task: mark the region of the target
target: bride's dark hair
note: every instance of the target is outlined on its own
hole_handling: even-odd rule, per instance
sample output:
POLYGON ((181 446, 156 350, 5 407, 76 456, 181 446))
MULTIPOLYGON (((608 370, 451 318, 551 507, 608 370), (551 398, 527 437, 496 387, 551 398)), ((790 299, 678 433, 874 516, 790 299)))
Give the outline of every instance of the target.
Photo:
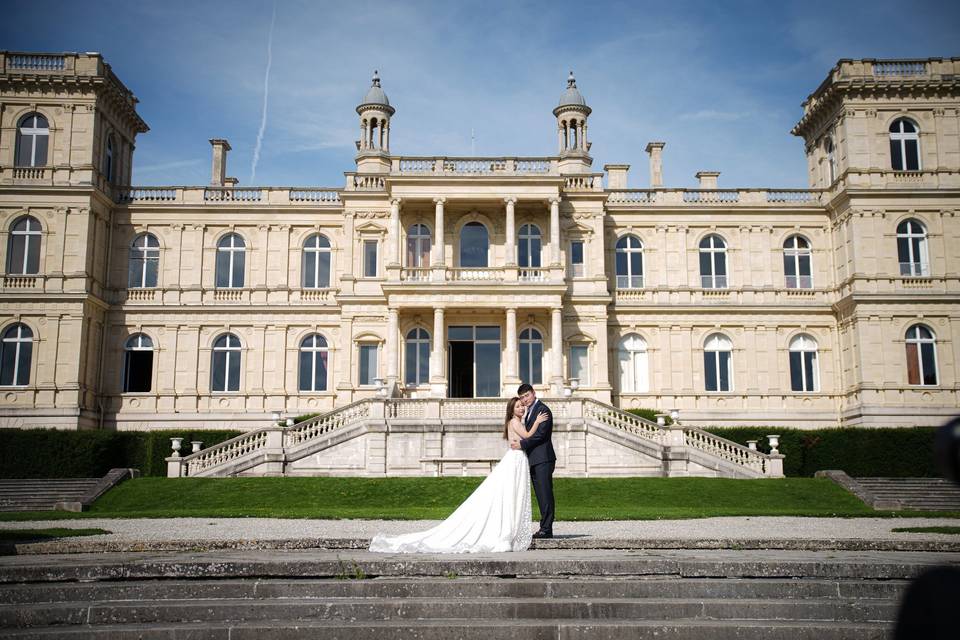
POLYGON ((508 401, 504 426, 503 438, 508 440, 509 436, 509 425, 514 416, 514 411, 516 403, 519 401, 519 397, 513 397, 508 401))

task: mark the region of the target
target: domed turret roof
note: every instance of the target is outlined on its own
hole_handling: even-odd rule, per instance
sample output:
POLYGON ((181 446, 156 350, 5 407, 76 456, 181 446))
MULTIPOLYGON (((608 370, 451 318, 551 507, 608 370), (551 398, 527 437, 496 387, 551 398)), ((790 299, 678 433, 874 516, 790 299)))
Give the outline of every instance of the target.
POLYGON ((362 107, 375 106, 385 106, 390 113, 394 111, 387 96, 381 87, 378 73, 375 69, 372 80, 372 84, 358 107, 358 112, 362 107))
POLYGON ((586 101, 582 94, 578 90, 573 72, 571 70, 567 81, 568 85, 566 90, 561 96, 557 108, 553 111, 556 113, 567 108, 574 107, 584 111, 589 114, 591 110, 587 105, 586 101))

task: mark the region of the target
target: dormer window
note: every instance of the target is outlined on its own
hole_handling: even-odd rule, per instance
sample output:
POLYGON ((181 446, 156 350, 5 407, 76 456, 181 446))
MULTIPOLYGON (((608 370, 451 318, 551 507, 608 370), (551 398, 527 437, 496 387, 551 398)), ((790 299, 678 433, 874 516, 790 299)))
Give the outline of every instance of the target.
POLYGON ((917 171, 921 170, 919 147, 919 129, 914 122, 906 118, 898 118, 889 127, 890 137, 891 165, 894 171, 917 171))

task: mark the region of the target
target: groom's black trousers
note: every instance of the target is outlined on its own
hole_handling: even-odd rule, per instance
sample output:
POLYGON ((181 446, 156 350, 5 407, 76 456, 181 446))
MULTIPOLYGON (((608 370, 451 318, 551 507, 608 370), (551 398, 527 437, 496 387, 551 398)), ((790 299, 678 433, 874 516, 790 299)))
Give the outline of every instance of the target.
POLYGON ((531 466, 530 470, 531 478, 541 515, 540 530, 545 533, 552 533, 552 527, 554 520, 554 501, 552 477, 555 466, 555 461, 550 461, 531 466))

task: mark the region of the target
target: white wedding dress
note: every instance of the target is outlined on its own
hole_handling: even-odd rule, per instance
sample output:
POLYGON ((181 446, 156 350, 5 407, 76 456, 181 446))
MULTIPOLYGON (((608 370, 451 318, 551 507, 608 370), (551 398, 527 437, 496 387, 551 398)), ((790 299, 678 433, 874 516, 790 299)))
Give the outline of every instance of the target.
POLYGON ((470 496, 444 521, 429 530, 394 536, 376 535, 371 542, 369 551, 391 553, 469 553, 523 551, 530 546, 533 531, 529 481, 530 475, 528 459, 524 452, 510 449, 492 471, 470 496))

